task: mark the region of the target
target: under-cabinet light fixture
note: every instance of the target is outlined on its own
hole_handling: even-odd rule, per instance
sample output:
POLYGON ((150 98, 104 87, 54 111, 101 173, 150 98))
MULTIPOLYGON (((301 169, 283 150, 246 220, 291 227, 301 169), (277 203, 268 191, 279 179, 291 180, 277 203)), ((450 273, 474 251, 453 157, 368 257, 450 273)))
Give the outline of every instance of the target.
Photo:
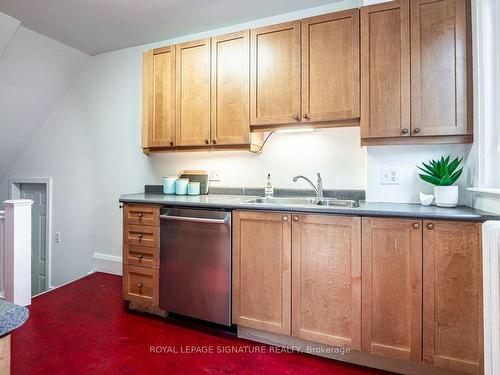
POLYGON ((282 129, 275 131, 278 133, 296 133, 309 132, 313 132, 314 130, 314 128, 308 127, 302 127, 300 128, 288 128, 282 129))

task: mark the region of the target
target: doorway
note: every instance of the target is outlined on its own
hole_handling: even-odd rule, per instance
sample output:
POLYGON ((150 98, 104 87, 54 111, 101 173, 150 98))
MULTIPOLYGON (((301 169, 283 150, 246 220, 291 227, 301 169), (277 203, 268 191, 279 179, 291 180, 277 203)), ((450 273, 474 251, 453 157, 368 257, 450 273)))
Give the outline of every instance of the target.
POLYGON ((35 178, 31 179, 10 179, 10 195, 11 199, 29 199, 33 201, 32 209, 31 264, 31 279, 32 297, 44 292, 51 288, 50 269, 50 243, 49 239, 50 229, 50 179, 42 179, 35 178))

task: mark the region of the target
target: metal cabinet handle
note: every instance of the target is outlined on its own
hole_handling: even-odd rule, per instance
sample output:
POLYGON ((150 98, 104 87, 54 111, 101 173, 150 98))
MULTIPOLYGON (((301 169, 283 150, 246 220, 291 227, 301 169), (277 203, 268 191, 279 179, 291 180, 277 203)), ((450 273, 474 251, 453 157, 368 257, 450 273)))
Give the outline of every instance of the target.
POLYGON ((310 119, 308 115, 309 114, 304 114, 303 117, 304 119, 309 120, 310 119))
POLYGON ((294 216, 293 219, 294 222, 298 222, 299 221, 299 217, 298 216, 294 216))
POLYGON ((141 220, 143 216, 143 214, 144 213, 140 212, 139 211, 138 216, 141 220))
POLYGON ((121 209, 125 206, 122 204, 123 203, 119 204, 119 209, 121 209))
POLYGON ((141 240, 142 240, 143 236, 143 234, 141 233, 137 235, 138 239, 141 240))
POLYGON ((414 223, 413 226, 414 229, 419 229, 420 228, 420 224, 418 223, 414 223))
POLYGON ((143 285, 140 281, 137 285, 137 286, 140 290, 143 286, 143 285))
POLYGON ((297 115, 294 115, 293 118, 297 121, 301 120, 299 119, 301 118, 297 115))
POLYGON ((407 128, 403 128, 405 129, 402 129, 401 133, 404 134, 408 134, 408 132, 409 132, 407 128))
POLYGON ((430 230, 434 229, 434 224, 432 223, 428 223, 427 226, 428 229, 430 230))
POLYGON ((216 140, 214 139, 212 139, 212 144, 216 144, 216 140))
POLYGON ((137 257, 137 258, 141 260, 143 257, 143 255, 142 254, 138 254, 137 257))
POLYGON ((288 216, 283 216, 282 220, 283 218, 283 221, 288 221, 288 216))
POLYGON ((414 133, 418 134, 418 132, 419 134, 421 130, 420 129, 420 128, 415 128, 414 131, 414 133))
POLYGON ((170 146, 173 146, 174 144, 173 140, 170 140, 169 142, 170 146))
POLYGON ((209 139, 204 139, 205 144, 209 144, 209 139))

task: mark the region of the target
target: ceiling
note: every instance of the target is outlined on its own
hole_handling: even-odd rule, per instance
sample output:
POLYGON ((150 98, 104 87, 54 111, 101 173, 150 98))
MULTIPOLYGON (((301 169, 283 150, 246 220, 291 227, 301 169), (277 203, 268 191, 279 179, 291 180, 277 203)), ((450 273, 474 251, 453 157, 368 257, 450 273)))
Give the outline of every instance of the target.
POLYGON ((205 31, 302 9, 334 3, 341 0, 130 0, 0 0, 0 11, 20 20, 24 26, 91 55, 163 40, 199 32, 205 31))

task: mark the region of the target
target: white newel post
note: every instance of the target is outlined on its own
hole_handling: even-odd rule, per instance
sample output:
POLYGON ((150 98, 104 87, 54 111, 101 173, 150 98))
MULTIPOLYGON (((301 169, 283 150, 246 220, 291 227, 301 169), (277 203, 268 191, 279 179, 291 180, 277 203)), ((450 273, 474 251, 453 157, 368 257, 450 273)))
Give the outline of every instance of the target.
POLYGON ((5 216, 4 245, 5 243, 4 256, 4 276, 5 300, 24 306, 31 304, 31 208, 33 201, 29 200, 9 200, 4 202, 5 216))

